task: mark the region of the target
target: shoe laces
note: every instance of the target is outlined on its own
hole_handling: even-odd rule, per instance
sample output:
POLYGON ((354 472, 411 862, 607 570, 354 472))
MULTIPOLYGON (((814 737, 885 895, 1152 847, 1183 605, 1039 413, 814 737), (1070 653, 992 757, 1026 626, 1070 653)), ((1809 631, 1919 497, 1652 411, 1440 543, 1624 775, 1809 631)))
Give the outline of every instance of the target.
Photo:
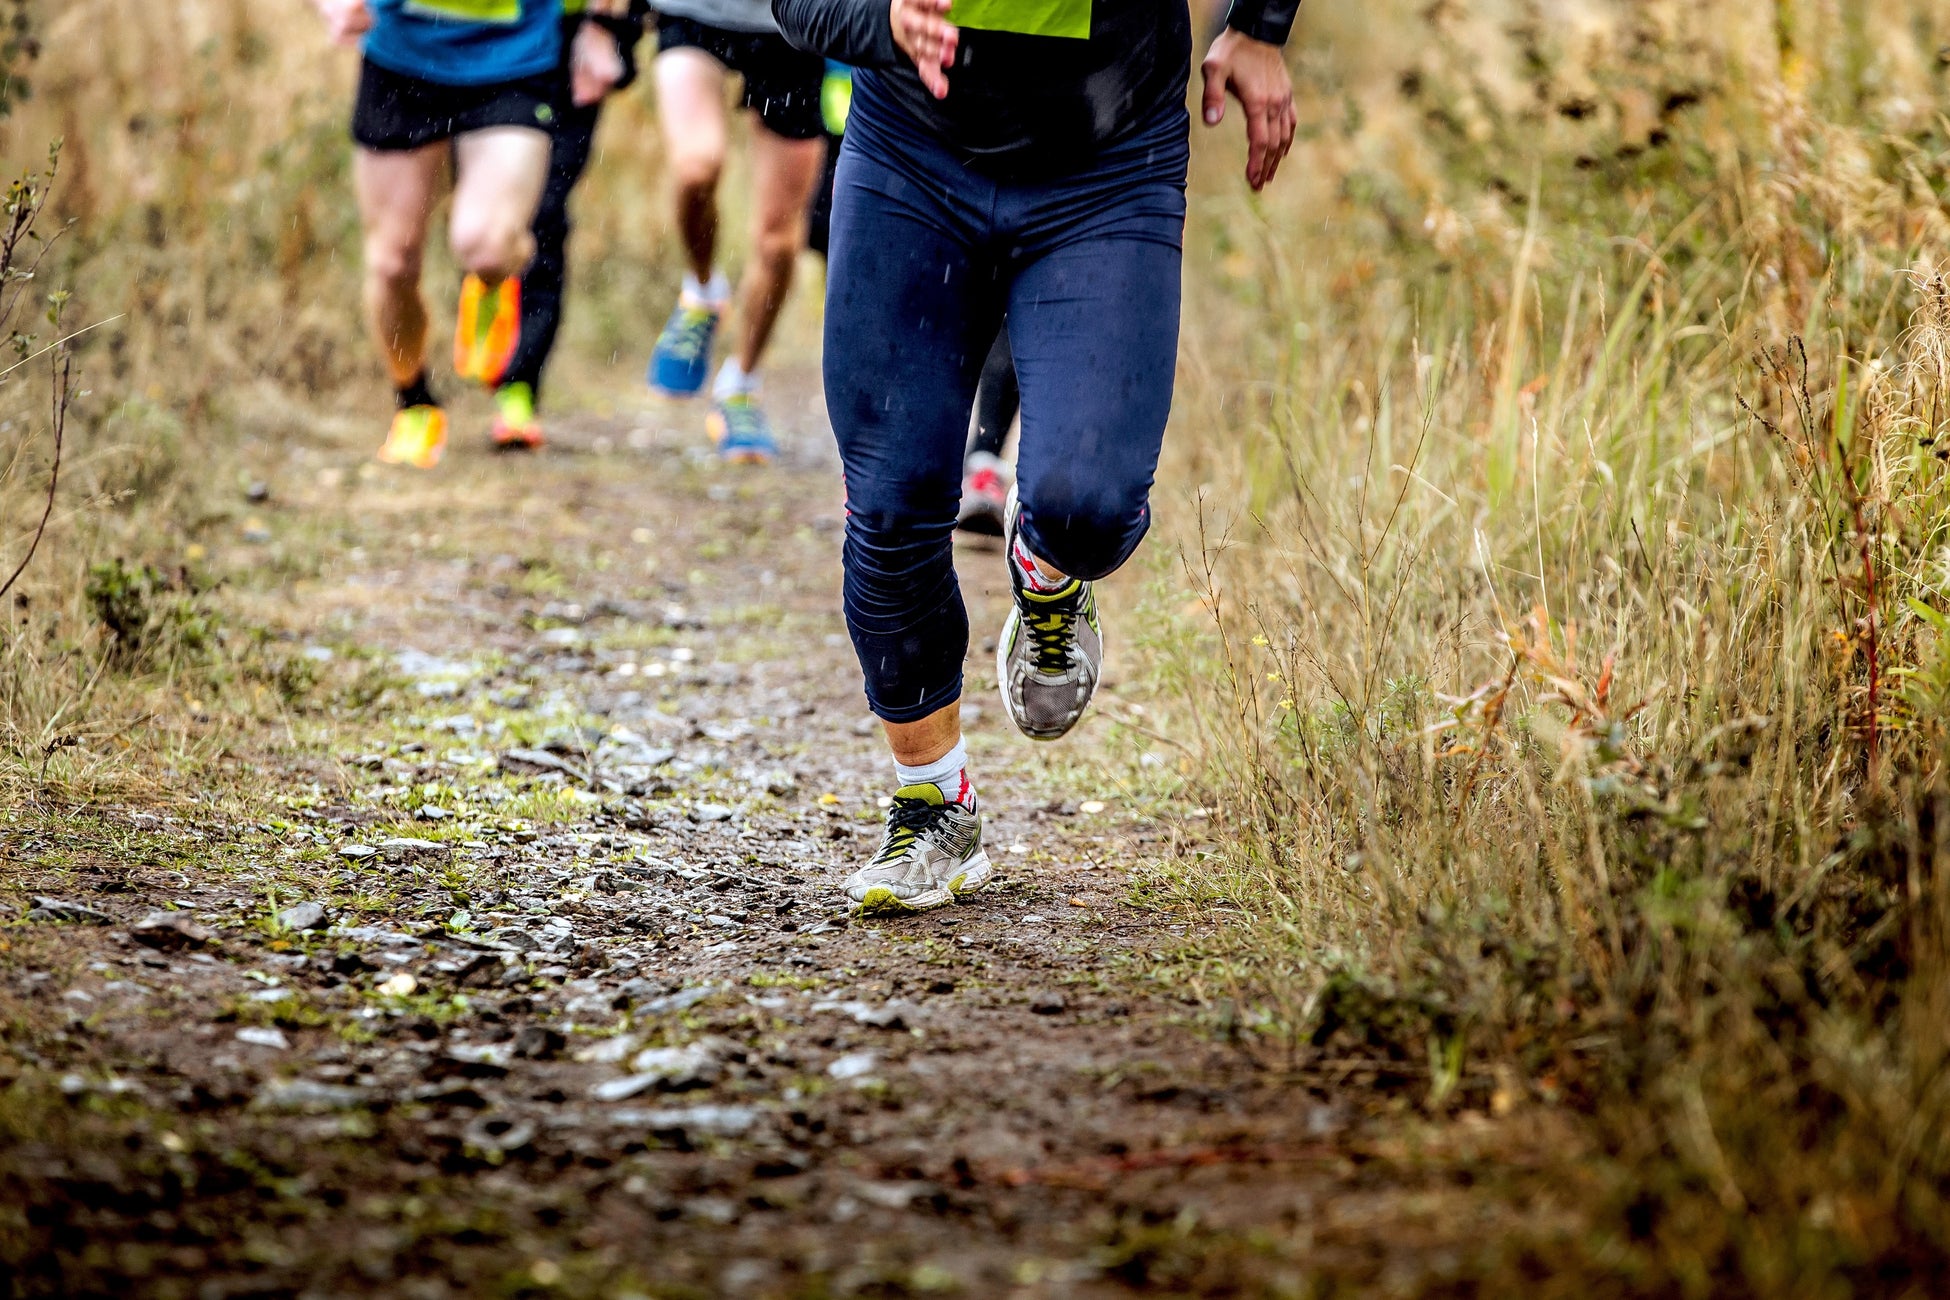
POLYGON ((1082 599, 1074 598, 1063 602, 1046 605, 1039 602, 1023 610, 1023 621, 1031 640, 1032 658, 1036 671, 1047 676, 1057 676, 1069 671, 1072 665, 1072 652, 1075 642, 1075 625, 1082 612, 1082 599))
POLYGON ((1000 476, 994 469, 985 467, 970 475, 968 484, 969 490, 986 495, 1002 495, 1004 491, 1000 476))
POLYGON ((706 308, 687 308, 681 308, 667 347, 668 353, 678 360, 690 364, 707 351, 716 323, 716 313, 706 308))
POLYGON ((748 396, 739 396, 725 399, 719 403, 725 420, 727 440, 739 443, 750 443, 768 440, 769 434, 762 412, 748 396))
POLYGON ((881 850, 875 857, 873 865, 883 865, 895 861, 904 856, 918 838, 935 828, 946 814, 950 805, 932 802, 921 798, 896 796, 888 812, 886 834, 881 850))

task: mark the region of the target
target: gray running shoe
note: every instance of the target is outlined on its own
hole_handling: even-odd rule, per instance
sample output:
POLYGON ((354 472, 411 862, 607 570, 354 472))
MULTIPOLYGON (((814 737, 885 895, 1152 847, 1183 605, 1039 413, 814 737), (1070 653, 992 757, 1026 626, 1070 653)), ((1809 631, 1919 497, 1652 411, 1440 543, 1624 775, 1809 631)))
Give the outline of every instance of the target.
POLYGON ((1097 687, 1103 656, 1103 637, 1091 583, 1075 578, 1056 593, 1038 593, 1026 587, 1012 557, 1018 528, 1018 503, 1011 493, 1004 538, 1015 599, 997 644, 997 678, 1005 709, 1022 733, 1034 739, 1053 740, 1064 736, 1078 721, 1097 687))
POLYGON ((920 912, 953 904, 959 895, 980 890, 994 874, 982 845, 980 819, 971 795, 967 804, 948 801, 938 786, 926 783, 902 787, 894 796, 881 848, 872 860, 848 879, 844 889, 862 914, 920 912))

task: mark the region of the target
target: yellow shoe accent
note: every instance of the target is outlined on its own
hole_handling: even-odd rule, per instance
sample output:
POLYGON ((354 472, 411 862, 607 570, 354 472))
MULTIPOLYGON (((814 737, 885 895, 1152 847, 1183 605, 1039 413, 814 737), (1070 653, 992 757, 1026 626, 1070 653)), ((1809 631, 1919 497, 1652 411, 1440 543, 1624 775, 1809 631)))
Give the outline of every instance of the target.
POLYGON ((469 275, 463 280, 457 314, 455 345, 455 370, 461 377, 492 386, 500 381, 512 359, 519 340, 520 316, 520 281, 512 278, 490 288, 479 276, 469 275))
POLYGON ((535 409, 533 391, 528 383, 518 382, 500 387, 495 394, 497 413, 490 435, 496 450, 525 450, 540 448, 546 440, 535 409))
POLYGON ((447 418, 443 408, 431 405, 417 405, 400 410, 395 415, 386 440, 377 455, 379 462, 432 470, 439 462, 446 446, 447 418))

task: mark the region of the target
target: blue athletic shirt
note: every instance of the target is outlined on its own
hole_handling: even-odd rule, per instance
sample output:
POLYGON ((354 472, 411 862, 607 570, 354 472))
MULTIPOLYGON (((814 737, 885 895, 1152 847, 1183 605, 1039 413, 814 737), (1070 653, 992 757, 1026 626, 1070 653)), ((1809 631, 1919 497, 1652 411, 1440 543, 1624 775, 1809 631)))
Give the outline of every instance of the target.
POLYGON ((550 73, 561 64, 562 0, 370 0, 374 22, 364 41, 364 54, 371 62, 391 72, 440 84, 462 86, 490 85, 550 73))

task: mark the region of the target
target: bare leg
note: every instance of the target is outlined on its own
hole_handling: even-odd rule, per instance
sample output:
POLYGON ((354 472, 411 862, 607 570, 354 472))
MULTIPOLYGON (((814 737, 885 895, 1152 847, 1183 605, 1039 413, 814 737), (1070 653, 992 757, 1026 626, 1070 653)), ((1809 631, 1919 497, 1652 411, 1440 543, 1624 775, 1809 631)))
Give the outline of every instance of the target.
POLYGON ((908 723, 882 722, 895 762, 908 767, 924 766, 945 757, 962 738, 960 702, 957 701, 922 719, 908 723))
POLYGON ((454 254, 463 267, 492 286, 505 279, 519 276, 533 258, 535 247, 531 228, 547 179, 551 145, 547 133, 524 127, 497 127, 462 135, 455 143, 458 171, 450 221, 450 237, 454 254))
POLYGON ((380 349, 395 387, 404 387, 424 373, 429 319, 420 289, 424 247, 432 210, 438 196, 450 148, 444 142, 413 151, 374 151, 361 148, 355 151, 354 180, 364 231, 363 297, 369 330, 380 349))
POLYGON ((736 361, 744 372, 753 374, 779 317, 792 281, 797 257, 805 245, 806 215, 815 183, 820 179, 825 149, 824 139, 789 140, 757 124, 752 135, 754 191, 752 253, 740 285, 740 331, 736 361))
POLYGON ((699 282, 708 281, 713 272, 718 221, 716 191, 727 153, 727 115, 724 102, 725 71, 716 60, 696 49, 680 48, 657 55, 653 67, 659 115, 668 169, 674 186, 677 219, 689 269, 699 282))

